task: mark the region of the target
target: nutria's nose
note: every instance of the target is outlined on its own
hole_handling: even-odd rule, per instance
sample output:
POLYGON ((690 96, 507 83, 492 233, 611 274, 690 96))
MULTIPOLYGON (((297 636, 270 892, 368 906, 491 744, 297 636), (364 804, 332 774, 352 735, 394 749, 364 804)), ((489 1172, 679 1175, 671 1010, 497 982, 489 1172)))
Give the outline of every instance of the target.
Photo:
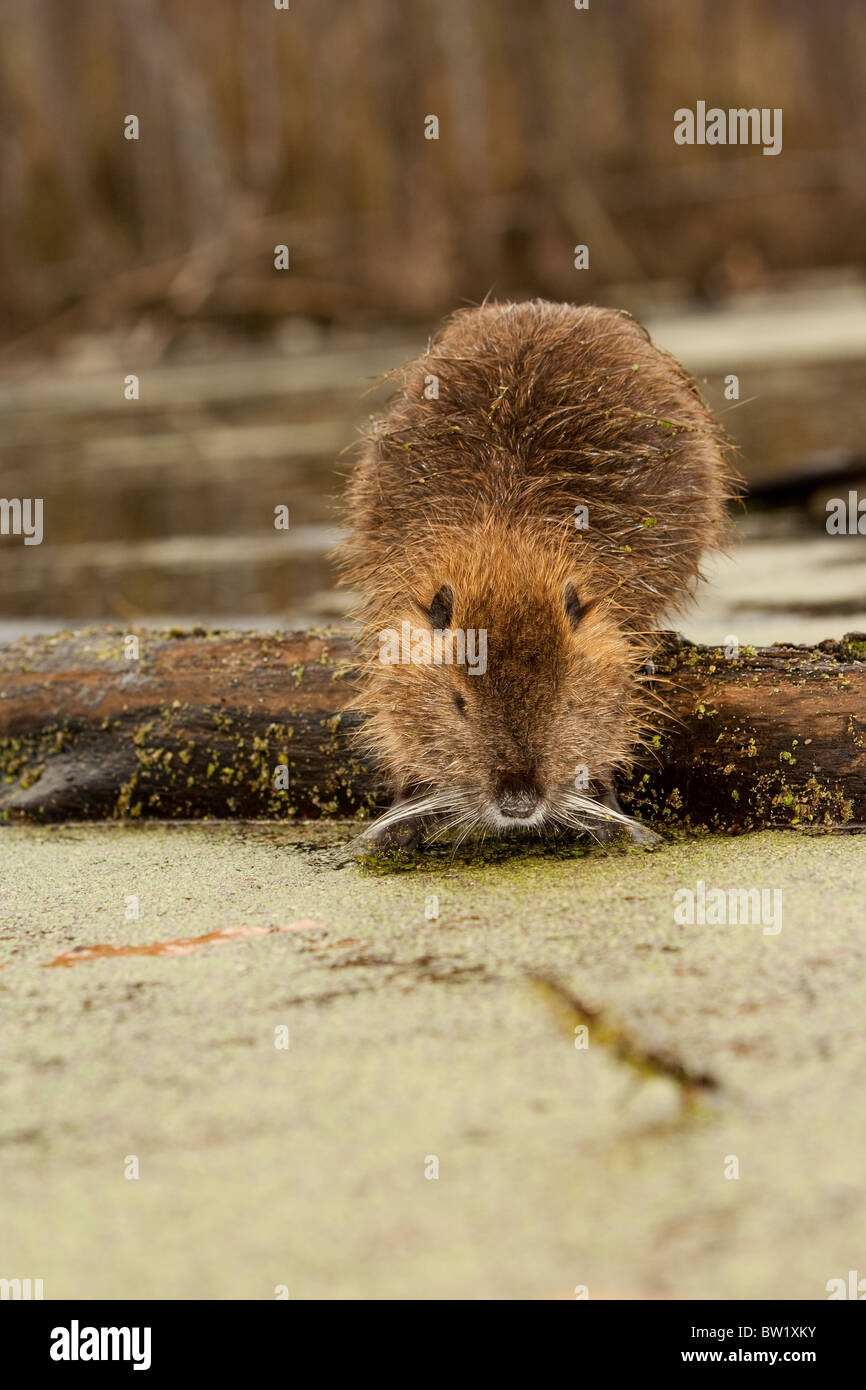
POLYGON ((496 789, 496 801, 501 814, 509 818, 523 819, 531 817, 538 806, 539 795, 532 778, 514 775, 506 775, 499 778, 496 789))
POLYGON ((539 798, 536 793, 527 791, 519 792, 504 793, 498 799, 498 806, 501 813, 508 818, 521 819, 529 818, 537 808, 539 798))

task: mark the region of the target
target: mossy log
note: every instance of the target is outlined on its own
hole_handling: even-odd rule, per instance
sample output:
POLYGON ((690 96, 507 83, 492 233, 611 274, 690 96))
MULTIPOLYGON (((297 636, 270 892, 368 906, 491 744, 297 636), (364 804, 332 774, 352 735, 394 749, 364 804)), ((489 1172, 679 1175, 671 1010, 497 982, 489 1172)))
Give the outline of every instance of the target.
MULTIPOLYGON (((20 639, 0 649, 0 817, 27 820, 163 817, 298 818, 367 815, 383 796, 379 780, 351 740, 361 716, 345 711, 357 688, 357 654, 348 635, 327 631, 285 633, 142 631, 92 627, 73 633, 20 639)), ((866 826, 866 636, 859 634, 809 647, 741 648, 737 657, 666 634, 662 639, 649 682, 669 711, 637 768, 619 786, 624 807, 655 828, 738 831, 768 826, 866 826)))

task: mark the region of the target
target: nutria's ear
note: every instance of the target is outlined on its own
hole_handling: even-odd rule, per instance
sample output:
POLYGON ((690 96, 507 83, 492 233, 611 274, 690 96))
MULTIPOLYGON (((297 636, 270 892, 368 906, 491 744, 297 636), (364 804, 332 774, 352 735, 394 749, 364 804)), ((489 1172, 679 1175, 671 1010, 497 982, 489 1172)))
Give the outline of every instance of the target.
POLYGON ((453 611, 453 592, 449 586, 443 585, 434 596, 428 610, 432 628, 436 630, 442 630, 450 627, 453 611))
POLYGON ((585 606, 581 604, 577 589, 573 583, 567 582, 563 590, 563 600, 567 615, 573 628, 576 628, 585 611, 585 606))

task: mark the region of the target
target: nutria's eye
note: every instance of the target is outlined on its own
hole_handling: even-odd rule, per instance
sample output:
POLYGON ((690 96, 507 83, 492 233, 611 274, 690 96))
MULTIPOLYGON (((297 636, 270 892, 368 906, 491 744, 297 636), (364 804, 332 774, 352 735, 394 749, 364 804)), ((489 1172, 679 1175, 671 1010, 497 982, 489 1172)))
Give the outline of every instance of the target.
POLYGON ((455 691, 453 698, 454 704, 460 714, 465 716, 466 706, 466 702, 463 696, 455 691))
POLYGON ((566 612, 573 628, 576 628, 585 610, 581 602, 576 589, 572 582, 565 585, 563 595, 566 612))
POLYGON ((428 610, 432 628, 437 631, 449 628, 451 623, 453 610, 453 592, 449 586, 443 585, 435 595, 428 610))

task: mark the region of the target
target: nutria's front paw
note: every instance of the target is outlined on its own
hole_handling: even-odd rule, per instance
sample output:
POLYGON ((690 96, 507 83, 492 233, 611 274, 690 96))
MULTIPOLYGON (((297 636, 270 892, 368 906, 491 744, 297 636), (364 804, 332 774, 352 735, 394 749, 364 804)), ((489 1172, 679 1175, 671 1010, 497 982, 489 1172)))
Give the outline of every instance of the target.
POLYGON ((651 848, 663 843, 662 837, 648 827, 634 820, 625 830, 628 837, 635 845, 646 848, 651 848))
POLYGON ((381 854, 411 854, 418 847, 421 840, 421 822, 407 820, 389 825, 380 829, 368 828, 330 855, 330 861, 334 868, 343 868, 370 860, 381 854))
POLYGON ((622 819, 625 814, 621 807, 612 783, 608 783, 604 788, 600 804, 605 809, 615 814, 606 819, 600 820, 592 826, 592 833, 599 843, 607 844, 620 840, 627 839, 637 846, 649 848, 662 843, 662 837, 647 827, 630 818, 622 819))
POLYGON ((661 837, 647 827, 635 821, 624 822, 612 819, 594 823, 591 830, 592 835, 598 843, 605 845, 627 840, 640 847, 649 848, 661 843, 661 837))
POLYGON ((388 826, 378 831, 372 830, 364 838, 368 847, 376 851, 401 850, 415 850, 421 842, 421 824, 417 821, 407 821, 388 826))

